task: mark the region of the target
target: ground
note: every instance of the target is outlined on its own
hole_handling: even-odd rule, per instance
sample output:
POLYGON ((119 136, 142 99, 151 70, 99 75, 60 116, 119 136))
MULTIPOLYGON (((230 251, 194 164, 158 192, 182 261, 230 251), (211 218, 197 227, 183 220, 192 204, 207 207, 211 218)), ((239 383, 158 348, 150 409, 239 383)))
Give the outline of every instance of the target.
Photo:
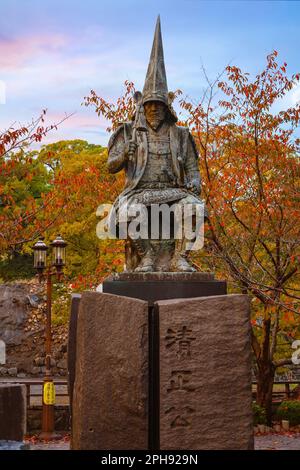
MULTIPOLYGON (((283 434, 270 434, 255 436, 255 450, 300 450, 300 433, 287 433, 283 434)), ((49 442, 50 443, 42 442, 33 439, 27 441, 30 445, 31 450, 69 450, 70 446, 69 435, 65 435, 61 440, 49 442)))
POLYGON ((287 433, 283 435, 281 434, 270 434, 258 436, 255 437, 255 449, 258 450, 300 450, 300 433, 287 433))

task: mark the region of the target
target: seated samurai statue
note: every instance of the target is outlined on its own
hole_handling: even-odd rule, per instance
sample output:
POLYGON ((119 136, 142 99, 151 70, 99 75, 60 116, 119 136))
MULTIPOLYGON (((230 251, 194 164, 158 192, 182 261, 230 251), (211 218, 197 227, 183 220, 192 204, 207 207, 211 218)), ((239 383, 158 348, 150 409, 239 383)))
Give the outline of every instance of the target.
MULTIPOLYGON (((176 126, 177 117, 172 107, 172 94, 168 93, 163 51, 160 22, 158 17, 146 79, 142 95, 139 91, 135 94, 136 104, 136 111, 132 121, 124 123, 117 129, 111 137, 108 146, 108 168, 111 173, 116 173, 124 169, 126 177, 125 188, 115 202, 113 208, 117 220, 123 203, 126 199, 127 208, 134 204, 142 204, 149 208, 154 204, 179 204, 183 207, 187 204, 201 206, 204 214, 204 202, 199 198, 201 187, 201 183, 198 165, 198 152, 193 138, 187 127, 176 126)), ((175 238, 171 235, 169 240, 161 239, 141 238, 135 239, 128 237, 126 243, 126 267, 127 271, 144 272, 166 271, 183 272, 190 272, 196 270, 187 257, 186 241, 185 237, 175 238)))

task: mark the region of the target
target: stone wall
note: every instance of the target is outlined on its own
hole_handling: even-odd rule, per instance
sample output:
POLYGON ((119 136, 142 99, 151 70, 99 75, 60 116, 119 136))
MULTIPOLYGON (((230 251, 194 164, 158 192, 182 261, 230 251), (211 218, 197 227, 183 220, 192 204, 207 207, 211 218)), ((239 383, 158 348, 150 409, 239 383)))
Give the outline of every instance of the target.
MULTIPOLYGON (((1 361, 0 366, 0 377, 16 377, 20 378, 31 377, 42 377, 45 372, 45 358, 44 354, 45 346, 45 331, 46 305, 44 292, 44 288, 34 280, 32 282, 15 284, 6 284, 0 285, 0 340, 4 341, 6 345, 6 362, 1 361)), ((54 376, 67 376, 67 325, 54 326, 53 327, 53 347, 52 372, 54 376)))

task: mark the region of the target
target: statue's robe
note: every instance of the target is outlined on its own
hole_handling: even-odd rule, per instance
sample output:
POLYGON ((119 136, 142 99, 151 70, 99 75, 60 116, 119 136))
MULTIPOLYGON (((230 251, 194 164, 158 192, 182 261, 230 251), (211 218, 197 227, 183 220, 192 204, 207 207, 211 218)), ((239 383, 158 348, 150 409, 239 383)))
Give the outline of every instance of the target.
POLYGON ((110 227, 114 224, 118 225, 118 215, 125 203, 128 210, 131 204, 141 203, 145 205, 169 203, 177 201, 181 204, 200 204, 204 213, 204 203, 198 196, 201 189, 201 183, 198 165, 198 152, 193 137, 187 128, 178 126, 172 123, 164 122, 158 130, 154 131, 148 126, 146 131, 137 131, 137 151, 130 162, 126 157, 126 147, 131 139, 133 130, 131 122, 125 122, 111 136, 108 146, 108 168, 111 173, 116 173, 124 169, 126 178, 124 190, 115 201, 111 213, 115 217, 110 217, 110 227), (195 192, 190 191, 187 186, 192 181, 195 187, 195 192))

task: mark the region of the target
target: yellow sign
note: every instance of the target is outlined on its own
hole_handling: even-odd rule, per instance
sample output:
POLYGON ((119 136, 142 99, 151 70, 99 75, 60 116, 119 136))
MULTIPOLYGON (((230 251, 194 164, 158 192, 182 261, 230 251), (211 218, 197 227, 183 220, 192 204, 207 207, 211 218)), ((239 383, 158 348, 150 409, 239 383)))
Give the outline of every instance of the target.
POLYGON ((53 382, 45 382, 43 388, 43 400, 44 404, 49 405, 54 405, 55 403, 55 387, 53 382))

